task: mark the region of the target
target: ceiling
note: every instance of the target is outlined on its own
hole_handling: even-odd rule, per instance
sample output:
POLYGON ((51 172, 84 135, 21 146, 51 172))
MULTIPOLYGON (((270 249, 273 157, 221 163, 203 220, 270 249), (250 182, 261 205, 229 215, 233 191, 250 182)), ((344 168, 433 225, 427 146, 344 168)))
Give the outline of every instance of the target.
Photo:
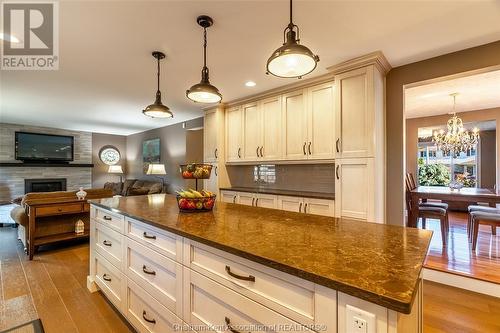
POLYGON ((449 95, 457 92, 456 101, 456 112, 462 112, 500 107, 500 70, 483 73, 428 84, 406 89, 405 92, 405 112, 406 118, 417 118, 445 114, 453 112, 453 97, 449 95))
MULTIPOLYGON (((0 76, 0 121, 125 135, 182 121, 203 115, 201 107, 185 99, 185 89, 200 80, 202 56, 202 31, 194 21, 199 14, 209 14, 216 22, 208 33, 208 59, 212 83, 218 87, 227 101, 290 83, 290 79, 281 79, 265 75, 265 62, 272 51, 280 45, 288 17, 288 1, 211 1, 60 1, 60 65, 58 71, 1 71, 0 76), (171 120, 150 119, 142 115, 141 110, 154 101, 155 83, 155 63, 149 52, 158 49, 168 54, 162 66, 162 83, 163 101, 175 114, 171 120), (243 84, 248 80, 256 81, 256 87, 248 88, 243 84)), ((380 49, 394 67, 500 39, 500 1, 294 1, 294 22, 300 26, 301 41, 320 56, 321 60, 314 76, 326 73, 326 67, 380 49)))

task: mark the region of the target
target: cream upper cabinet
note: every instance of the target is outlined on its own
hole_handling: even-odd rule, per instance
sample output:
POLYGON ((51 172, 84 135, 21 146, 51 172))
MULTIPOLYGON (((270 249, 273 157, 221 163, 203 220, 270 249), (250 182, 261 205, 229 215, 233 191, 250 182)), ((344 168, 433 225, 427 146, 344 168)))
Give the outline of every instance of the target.
POLYGON ((336 158, 374 157, 374 122, 375 112, 374 89, 374 66, 369 66, 343 73, 335 76, 336 88, 336 158))
POLYGON ((307 121, 306 98, 306 90, 303 89, 283 95, 282 97, 283 119, 284 129, 282 143, 283 141, 283 158, 289 160, 298 160, 307 159, 307 153, 306 149, 307 141, 307 121))
POLYGON ((374 158, 358 158, 356 159, 342 159, 336 160, 335 179, 335 209, 337 217, 352 218, 374 222, 376 222, 375 213, 376 204, 374 194, 374 158))
POLYGON ((309 159, 335 159, 335 117, 334 94, 334 83, 328 83, 312 87, 308 89, 307 112, 308 133, 307 152, 309 159))
POLYGON ((255 160, 260 158, 261 142, 261 112, 259 103, 255 102, 255 103, 248 104, 242 106, 243 120, 243 160, 255 160))
POLYGON ((282 111, 281 96, 275 96, 261 101, 260 108, 261 106, 261 120, 262 136, 261 142, 260 157, 266 160, 278 160, 282 159, 282 111))
POLYGON ((217 145, 217 118, 216 109, 210 110, 205 113, 204 120, 204 162, 216 162, 219 153, 217 145))
POLYGON ((226 162, 237 162, 242 161, 243 155, 242 146, 242 142, 243 118, 242 114, 243 114, 241 107, 234 107, 226 110, 226 162))

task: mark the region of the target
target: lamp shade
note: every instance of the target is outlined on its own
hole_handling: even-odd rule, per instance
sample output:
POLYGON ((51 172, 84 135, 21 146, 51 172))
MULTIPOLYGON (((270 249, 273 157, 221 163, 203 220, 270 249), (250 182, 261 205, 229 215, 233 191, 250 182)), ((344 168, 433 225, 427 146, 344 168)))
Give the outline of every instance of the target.
POLYGON ((123 171, 121 165, 110 165, 108 169, 108 173, 123 174, 123 171))
POLYGON ((164 175, 166 174, 165 165, 163 164, 157 164, 151 163, 150 165, 149 163, 148 169, 146 173, 148 175, 164 175))

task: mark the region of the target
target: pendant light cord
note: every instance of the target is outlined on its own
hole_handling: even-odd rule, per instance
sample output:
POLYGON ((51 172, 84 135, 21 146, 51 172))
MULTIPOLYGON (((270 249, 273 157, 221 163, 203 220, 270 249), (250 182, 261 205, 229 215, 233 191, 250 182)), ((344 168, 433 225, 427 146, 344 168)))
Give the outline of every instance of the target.
POLYGON ((206 64, 207 55, 206 57, 207 40, 207 32, 205 27, 204 29, 204 45, 203 43, 204 49, 204 65, 205 69, 207 67, 206 64))
POLYGON ((290 0, 290 25, 293 25, 292 16, 292 0, 290 0))
POLYGON ((157 61, 157 92, 161 91, 160 90, 160 59, 158 56, 157 61))

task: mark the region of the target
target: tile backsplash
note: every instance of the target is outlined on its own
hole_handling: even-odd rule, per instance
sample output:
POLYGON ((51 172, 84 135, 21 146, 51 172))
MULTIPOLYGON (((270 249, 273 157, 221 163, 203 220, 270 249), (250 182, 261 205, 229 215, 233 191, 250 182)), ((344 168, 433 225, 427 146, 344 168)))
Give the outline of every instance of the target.
POLYGON ((231 184, 234 187, 265 188, 274 189, 304 191, 327 193, 335 193, 335 164, 313 164, 281 165, 261 165, 228 166, 227 169, 231 184))

